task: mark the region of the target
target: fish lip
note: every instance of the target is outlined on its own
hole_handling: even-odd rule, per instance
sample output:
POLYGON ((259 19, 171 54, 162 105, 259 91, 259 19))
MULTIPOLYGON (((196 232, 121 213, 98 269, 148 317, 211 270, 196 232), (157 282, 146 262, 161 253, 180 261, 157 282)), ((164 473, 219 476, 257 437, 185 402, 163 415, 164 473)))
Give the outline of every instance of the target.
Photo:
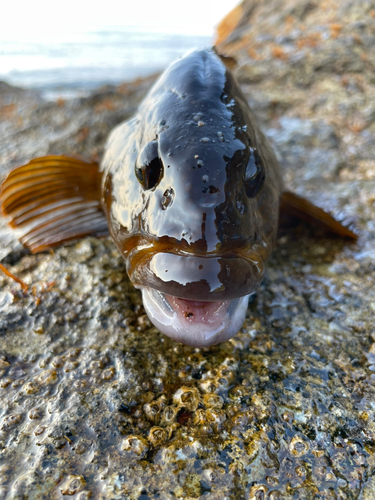
POLYGON ((151 245, 142 248, 143 256, 138 248, 133 250, 133 255, 127 260, 127 270, 133 285, 139 288, 148 287, 181 299, 211 302, 234 299, 251 294, 259 285, 263 276, 264 266, 264 260, 261 254, 255 249, 241 249, 230 252, 199 255, 168 248, 159 251, 151 245))
POLYGON ((229 300, 221 300, 214 303, 203 302, 200 310, 199 301, 179 300, 149 287, 142 287, 142 293, 143 303, 147 314, 152 323, 164 334, 176 341, 197 348, 208 347, 230 339, 239 331, 245 319, 249 295, 229 300), (194 313, 192 319, 184 313, 185 306, 194 313), (189 309, 189 302, 191 302, 191 308, 189 309))

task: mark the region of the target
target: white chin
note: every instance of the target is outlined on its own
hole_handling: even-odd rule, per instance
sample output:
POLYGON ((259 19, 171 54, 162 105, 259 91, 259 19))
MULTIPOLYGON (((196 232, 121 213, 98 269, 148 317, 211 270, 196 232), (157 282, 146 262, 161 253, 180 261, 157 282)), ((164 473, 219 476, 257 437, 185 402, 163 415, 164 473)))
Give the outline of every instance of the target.
POLYGON ((205 347, 224 342, 233 337, 240 329, 245 319, 248 303, 249 295, 235 299, 212 302, 201 302, 177 298, 162 293, 156 290, 144 287, 142 291, 143 303, 148 316, 154 325, 164 334, 176 341, 194 347, 205 347))

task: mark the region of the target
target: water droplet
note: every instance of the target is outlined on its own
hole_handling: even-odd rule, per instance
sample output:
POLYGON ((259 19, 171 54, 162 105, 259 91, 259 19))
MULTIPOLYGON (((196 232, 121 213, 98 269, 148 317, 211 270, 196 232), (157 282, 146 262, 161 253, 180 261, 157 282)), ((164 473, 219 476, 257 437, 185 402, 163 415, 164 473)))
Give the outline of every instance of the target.
POLYGON ((245 210, 245 206, 244 205, 241 201, 237 200, 236 205, 237 208, 240 214, 243 215, 245 210))

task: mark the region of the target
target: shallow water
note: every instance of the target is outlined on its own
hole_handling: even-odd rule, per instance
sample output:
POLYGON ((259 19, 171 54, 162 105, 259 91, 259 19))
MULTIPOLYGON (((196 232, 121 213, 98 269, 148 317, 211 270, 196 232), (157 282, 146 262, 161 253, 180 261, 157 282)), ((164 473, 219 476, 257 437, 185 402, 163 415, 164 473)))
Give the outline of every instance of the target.
POLYGON ((140 29, 121 26, 108 26, 91 30, 57 35, 50 39, 28 39, 2 40, 0 34, 0 79, 17 86, 42 90, 43 97, 51 100, 61 97, 67 98, 86 95, 89 90, 104 84, 116 84, 152 74, 163 69, 171 62, 193 47, 210 46, 212 41, 210 36, 148 32, 140 29))

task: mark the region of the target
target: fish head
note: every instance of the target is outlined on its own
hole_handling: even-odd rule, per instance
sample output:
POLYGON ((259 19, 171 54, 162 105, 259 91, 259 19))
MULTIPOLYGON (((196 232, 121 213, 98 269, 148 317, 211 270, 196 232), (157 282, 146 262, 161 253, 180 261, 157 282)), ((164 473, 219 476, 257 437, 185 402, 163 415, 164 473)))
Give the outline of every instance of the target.
POLYGON ((270 252, 276 235, 280 184, 276 159, 260 131, 243 95, 233 77, 212 51, 193 51, 170 67, 156 84, 141 106, 136 118, 117 129, 110 138, 103 163, 104 177, 104 200, 112 236, 126 260, 129 277, 134 285, 142 289, 144 305, 151 320, 165 334, 185 344, 200 347, 222 342, 236 334, 244 320, 249 295, 259 286, 264 270, 264 264, 270 252))

